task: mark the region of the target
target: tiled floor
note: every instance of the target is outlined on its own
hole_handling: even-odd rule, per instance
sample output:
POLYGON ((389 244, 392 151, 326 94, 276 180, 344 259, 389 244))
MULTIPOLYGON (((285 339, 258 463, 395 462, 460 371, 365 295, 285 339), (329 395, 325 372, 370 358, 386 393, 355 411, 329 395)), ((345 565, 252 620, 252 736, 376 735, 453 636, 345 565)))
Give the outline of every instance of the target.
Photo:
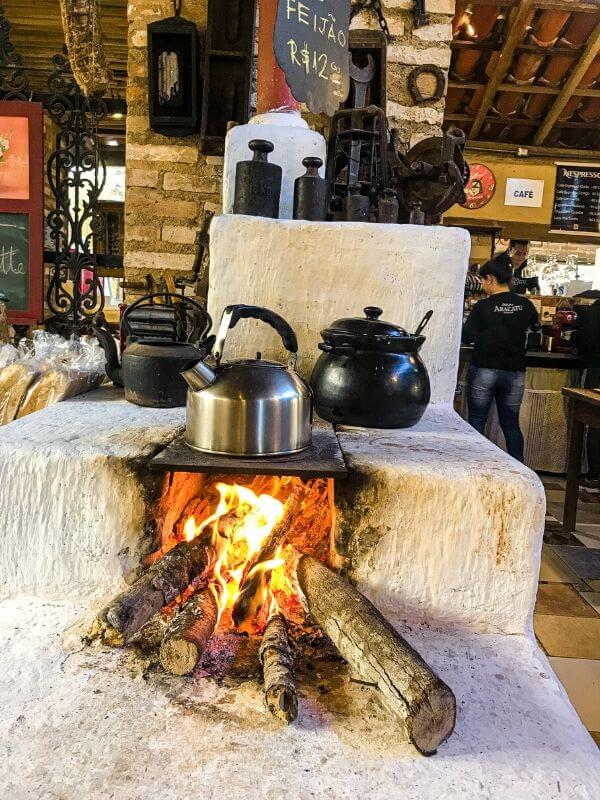
POLYGON ((547 498, 546 529, 534 622, 536 636, 583 722, 600 747, 600 493, 580 489, 577 529, 565 540, 561 525, 565 486, 565 480, 559 477, 541 475, 547 498))

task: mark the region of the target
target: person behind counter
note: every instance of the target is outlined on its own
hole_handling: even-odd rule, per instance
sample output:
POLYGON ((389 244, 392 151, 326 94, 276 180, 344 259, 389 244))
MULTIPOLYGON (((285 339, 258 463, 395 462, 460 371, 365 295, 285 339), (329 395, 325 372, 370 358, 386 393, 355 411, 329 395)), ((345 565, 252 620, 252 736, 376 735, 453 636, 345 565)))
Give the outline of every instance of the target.
POLYGON ((523 273, 527 267, 527 263, 529 247, 529 241, 523 240, 511 239, 508 250, 509 255, 513 271, 513 275, 511 283, 511 290, 517 294, 524 295, 528 292, 535 294, 540 294, 540 287, 538 277, 524 277, 523 273))
MULTIPOLYGON (((582 382, 583 388, 600 388, 600 299, 598 299, 590 306, 576 305, 577 315, 577 326, 574 337, 574 342, 577 346, 578 356, 585 369, 582 382)), ((586 447, 588 466, 588 471, 581 483, 588 488, 600 488, 600 429, 588 428, 586 440, 586 447)))
POLYGON ((465 344, 474 344, 474 352, 467 383, 468 422, 483 435, 492 402, 496 401, 498 416, 509 454, 519 461, 524 461, 524 441, 519 422, 519 415, 525 388, 526 350, 527 331, 540 329, 539 316, 533 304, 528 299, 510 290, 510 284, 513 272, 510 258, 504 253, 483 265, 479 274, 483 289, 487 296, 475 305, 464 325, 462 339, 465 344))

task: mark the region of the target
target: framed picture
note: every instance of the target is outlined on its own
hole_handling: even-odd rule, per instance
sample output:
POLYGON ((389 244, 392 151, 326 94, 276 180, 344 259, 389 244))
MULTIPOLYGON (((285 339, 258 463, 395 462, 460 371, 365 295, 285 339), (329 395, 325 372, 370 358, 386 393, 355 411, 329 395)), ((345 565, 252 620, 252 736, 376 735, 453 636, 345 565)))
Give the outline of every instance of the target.
POLYGON ((39 103, 16 101, 0 101, 0 290, 8 299, 6 304, 9 321, 14 324, 34 324, 43 321, 43 291, 44 283, 43 260, 43 166, 44 158, 43 135, 43 106, 39 103))

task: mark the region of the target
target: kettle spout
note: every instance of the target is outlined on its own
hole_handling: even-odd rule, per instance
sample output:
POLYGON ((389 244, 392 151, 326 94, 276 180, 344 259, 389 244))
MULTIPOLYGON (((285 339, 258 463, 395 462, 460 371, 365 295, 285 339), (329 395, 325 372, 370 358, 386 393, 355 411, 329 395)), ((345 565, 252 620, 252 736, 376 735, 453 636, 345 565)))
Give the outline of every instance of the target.
POLYGON ((103 321, 100 317, 96 317, 92 326, 93 331, 105 353, 106 359, 105 370, 107 375, 113 382, 116 386, 123 387, 123 376, 122 367, 119 362, 118 351, 112 333, 101 326, 103 321))
POLYGON ((214 383, 217 379, 217 374, 203 361, 201 360, 191 366, 189 365, 180 373, 192 391, 201 391, 214 383))

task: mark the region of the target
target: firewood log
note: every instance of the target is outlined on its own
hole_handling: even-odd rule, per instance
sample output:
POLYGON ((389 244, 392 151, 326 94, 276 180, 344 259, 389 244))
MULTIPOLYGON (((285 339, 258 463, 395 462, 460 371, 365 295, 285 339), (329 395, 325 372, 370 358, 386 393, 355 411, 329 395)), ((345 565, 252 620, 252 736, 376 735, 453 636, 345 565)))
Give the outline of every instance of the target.
POLYGON ((181 542, 154 564, 126 590, 112 601, 101 615, 106 631, 104 637, 106 641, 121 644, 126 641, 138 631, 164 606, 176 598, 190 583, 193 579, 207 569, 215 559, 214 550, 208 546, 205 539, 196 539, 191 542, 181 542))
POLYGON ((412 646, 408 644, 374 606, 346 580, 312 557, 304 555, 300 557, 297 566, 297 579, 308 611, 361 679, 377 687, 385 704, 402 722, 410 740, 423 755, 431 755, 453 731, 456 718, 456 701, 453 692, 431 669, 412 646))
POLYGON ((293 488, 285 504, 281 518, 274 526, 271 532, 258 553, 246 566, 240 586, 241 590, 233 606, 232 617, 235 625, 239 628, 252 616, 254 616, 252 607, 258 590, 264 579, 263 573, 259 570, 253 571, 255 567, 261 563, 272 560, 276 554, 295 518, 299 513, 305 494, 304 486, 298 485, 293 488))
POLYGON ((168 627, 161 645, 159 658, 162 666, 166 671, 174 675, 185 675, 192 672, 201 657, 208 642, 214 631, 218 621, 218 607, 213 591, 208 587, 195 593, 168 627))
POLYGON ((293 659, 289 642, 286 622, 284 617, 279 612, 272 615, 265 629, 259 652, 259 656, 263 669, 264 696, 266 705, 273 716, 280 720, 289 724, 297 718, 298 706, 297 692, 293 672, 293 659))

